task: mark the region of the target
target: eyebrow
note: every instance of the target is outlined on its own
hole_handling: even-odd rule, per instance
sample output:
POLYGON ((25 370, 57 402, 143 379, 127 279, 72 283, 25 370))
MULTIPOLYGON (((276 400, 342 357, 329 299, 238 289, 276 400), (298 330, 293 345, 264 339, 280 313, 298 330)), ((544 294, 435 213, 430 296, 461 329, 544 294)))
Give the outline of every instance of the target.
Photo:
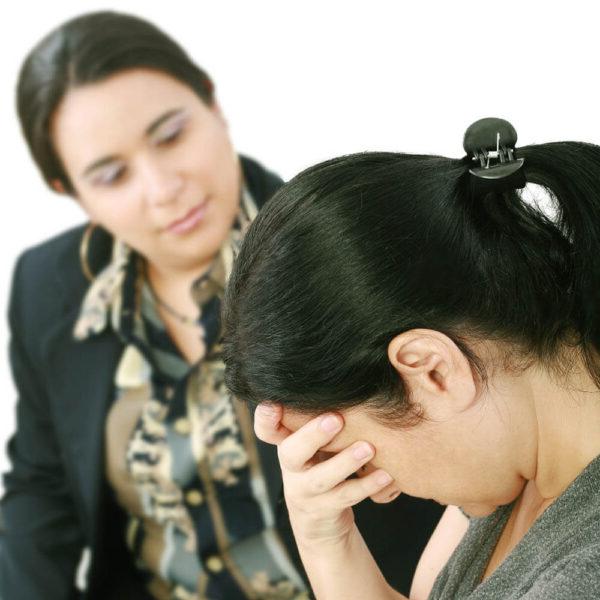
MULTIPOLYGON (((150 136, 166 121, 172 117, 183 112, 183 108, 175 108, 167 111, 152 122, 146 129, 144 134, 146 137, 150 136)), ((118 156, 114 155, 108 155, 95 161, 85 168, 82 174, 83 177, 87 177, 91 172, 116 160, 118 156)))

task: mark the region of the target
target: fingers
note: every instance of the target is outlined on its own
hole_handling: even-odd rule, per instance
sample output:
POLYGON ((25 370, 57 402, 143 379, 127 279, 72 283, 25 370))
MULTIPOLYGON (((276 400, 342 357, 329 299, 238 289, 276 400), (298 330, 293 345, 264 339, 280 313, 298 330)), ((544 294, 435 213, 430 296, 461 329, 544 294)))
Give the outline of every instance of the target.
POLYGON ((374 456, 375 451, 372 445, 363 441, 357 442, 326 460, 315 463, 314 458, 322 448, 328 445, 344 427, 343 419, 340 414, 330 413, 313 418, 294 433, 282 425, 283 406, 273 403, 262 403, 255 409, 254 426, 257 437, 263 441, 278 446, 280 463, 284 471, 288 471, 292 479, 296 497, 314 501, 322 507, 330 507, 326 510, 352 506, 371 496, 376 502, 387 502, 397 495, 391 476, 384 471, 378 470, 365 474, 364 470, 359 479, 347 479, 353 474, 367 465, 374 456))
POLYGON ((306 464, 313 458, 320 448, 328 444, 341 430, 343 426, 343 420, 340 415, 328 413, 315 418, 306 423, 291 436, 284 438, 279 447, 279 457, 282 467, 288 471, 297 472, 304 470, 306 464))
POLYGON ((273 403, 262 403, 257 406, 254 416, 254 430, 257 437, 263 441, 275 445, 279 445, 292 433, 281 424, 283 413, 283 406, 273 403))
POLYGON ((378 470, 365 477, 357 479, 352 479, 345 481, 332 490, 327 496, 327 502, 334 506, 339 506, 350 507, 355 505, 367 498, 379 494, 389 487, 393 480, 389 474, 382 470, 378 470))
POLYGON ((313 495, 321 494, 333 488, 358 471, 362 467, 372 459, 375 453, 372 445, 363 441, 354 443, 354 444, 328 459, 313 466, 306 474, 306 486, 305 493, 313 495))
POLYGON ((393 484, 387 486, 377 493, 370 496, 371 501, 378 503, 383 504, 391 502, 395 500, 400 496, 401 492, 396 486, 394 482, 393 484))

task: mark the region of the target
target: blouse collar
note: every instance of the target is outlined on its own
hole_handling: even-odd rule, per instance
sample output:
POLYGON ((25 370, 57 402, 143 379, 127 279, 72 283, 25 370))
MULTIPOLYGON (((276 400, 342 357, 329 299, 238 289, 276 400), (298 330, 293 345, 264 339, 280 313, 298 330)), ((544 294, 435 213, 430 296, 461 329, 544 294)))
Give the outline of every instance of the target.
MULTIPOLYGON (((80 342, 103 332, 110 323, 114 331, 119 331, 123 307, 123 290, 128 271, 138 255, 123 241, 115 239, 113 243, 112 256, 107 266, 97 274, 85 294, 73 332, 74 338, 80 342)), ((258 211, 254 199, 245 185, 242 190, 239 212, 228 235, 208 271, 193 283, 192 292, 197 303, 201 305, 217 294, 221 296, 232 269, 234 259, 239 251, 247 230, 258 211)))

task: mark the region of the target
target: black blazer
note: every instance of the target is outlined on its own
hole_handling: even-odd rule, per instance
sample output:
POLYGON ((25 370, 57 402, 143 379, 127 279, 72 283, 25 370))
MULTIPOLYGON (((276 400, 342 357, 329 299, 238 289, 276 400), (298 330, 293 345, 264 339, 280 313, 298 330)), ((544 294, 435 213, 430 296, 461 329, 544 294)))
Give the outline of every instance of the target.
MULTIPOLYGON (((122 344, 110 329, 84 342, 74 342, 72 331, 89 284, 82 273, 77 252, 84 228, 80 226, 23 253, 15 269, 9 312, 11 334, 10 359, 19 396, 17 406, 17 430, 7 446, 13 469, 4 477, 5 493, 2 503, 4 530, 0 538, 0 596, 3 600, 122 599, 148 598, 124 543, 125 515, 116 503, 104 477, 104 424, 114 395, 112 385, 114 372, 122 351, 122 344), (92 551, 86 593, 79 593, 73 582, 83 547, 92 551)), ((418 558, 442 510, 435 504, 401 496, 394 504, 379 506, 367 501, 355 509, 359 526, 390 583, 406 593, 418 558)), ((279 529, 297 563, 298 559, 282 496, 281 478, 275 448, 258 441, 258 447, 279 529)), ((242 161, 246 182, 260 207, 283 182, 249 158, 242 161)), ((96 271, 109 259, 112 241, 106 233, 94 234, 90 263, 96 271)))

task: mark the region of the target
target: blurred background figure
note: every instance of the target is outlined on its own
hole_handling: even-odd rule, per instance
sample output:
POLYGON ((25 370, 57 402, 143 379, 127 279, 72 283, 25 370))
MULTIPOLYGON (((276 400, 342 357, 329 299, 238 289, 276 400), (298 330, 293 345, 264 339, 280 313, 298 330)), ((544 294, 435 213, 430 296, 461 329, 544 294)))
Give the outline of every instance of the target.
MULTIPOLYGON (((289 599, 309 597, 282 500, 281 478, 275 448, 255 440, 248 408, 234 400, 224 387, 219 317, 222 294, 236 253, 253 218, 282 182, 254 160, 236 154, 210 78, 173 40, 144 19, 112 12, 98 12, 71 19, 46 36, 25 59, 18 82, 18 111, 24 137, 45 181, 56 192, 73 197, 89 219, 88 225, 70 230, 23 253, 16 266, 9 309, 12 369, 19 395, 16 432, 9 443, 10 472, 6 475, 0 555, 0 590, 4 598, 73 598, 76 572, 84 548, 90 549, 84 598, 224 599, 251 598, 289 599)), ((402 497, 392 513, 389 507, 363 503, 357 510, 357 522, 389 580, 400 589, 407 589, 418 557, 441 512, 437 505, 402 497)))

